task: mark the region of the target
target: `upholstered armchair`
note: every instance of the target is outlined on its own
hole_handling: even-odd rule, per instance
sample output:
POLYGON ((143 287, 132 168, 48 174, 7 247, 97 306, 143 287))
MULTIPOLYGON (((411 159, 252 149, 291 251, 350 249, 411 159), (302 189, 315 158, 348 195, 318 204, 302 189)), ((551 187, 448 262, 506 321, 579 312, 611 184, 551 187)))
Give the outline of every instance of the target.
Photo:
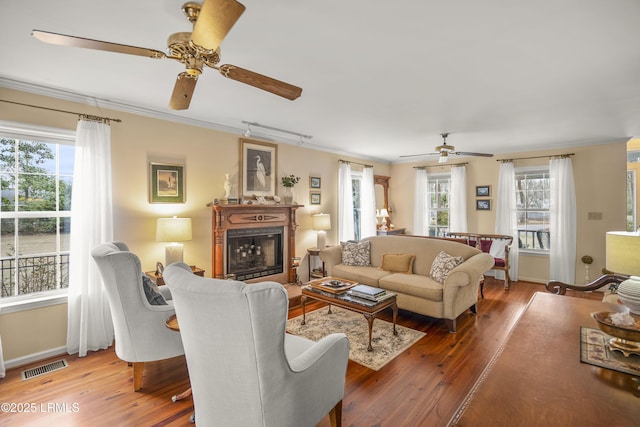
MULTIPOLYGON (((165 320, 175 313, 172 300, 168 300, 165 305, 151 305, 145 295, 140 260, 136 255, 129 251, 127 245, 121 242, 101 244, 92 251, 92 256, 99 269, 107 296, 114 325, 116 354, 120 359, 133 364, 133 380, 134 392, 141 388, 144 363, 166 359, 184 354, 180 333, 168 329, 165 320)), ((170 295, 169 289, 163 286, 159 290, 166 300, 170 295)))
POLYGON ((193 275, 187 264, 175 263, 164 269, 163 277, 172 294, 185 351, 192 389, 196 422, 198 426, 262 426, 285 427, 315 426, 329 413, 332 426, 340 426, 349 344, 345 334, 332 334, 316 342, 285 333, 288 309, 287 293, 283 286, 274 282, 247 284, 242 282, 205 278, 193 275))

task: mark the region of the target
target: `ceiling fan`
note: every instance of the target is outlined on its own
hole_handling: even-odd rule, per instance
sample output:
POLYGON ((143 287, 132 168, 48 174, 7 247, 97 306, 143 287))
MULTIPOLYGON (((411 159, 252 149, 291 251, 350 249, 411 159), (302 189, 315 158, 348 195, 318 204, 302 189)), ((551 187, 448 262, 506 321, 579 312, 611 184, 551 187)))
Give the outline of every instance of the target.
POLYGON ((302 88, 229 64, 217 66, 220 59, 220 44, 244 11, 245 6, 234 0, 204 0, 202 4, 191 2, 184 3, 182 11, 193 25, 193 32, 180 32, 169 35, 166 53, 157 50, 108 42, 38 30, 33 30, 32 35, 43 42, 60 45, 86 48, 147 57, 156 59, 165 58, 173 59, 185 64, 186 70, 178 75, 169 104, 172 109, 181 110, 188 108, 198 79, 205 65, 219 71, 223 76, 269 92, 293 101, 301 95, 302 88))
POLYGON ((430 156, 439 155, 438 163, 446 163, 450 154, 454 155, 465 156, 493 157, 493 154, 485 153, 455 151, 455 147, 446 143, 446 139, 450 133, 441 133, 443 140, 443 145, 435 147, 436 152, 410 155, 402 155, 399 157, 409 157, 430 156))

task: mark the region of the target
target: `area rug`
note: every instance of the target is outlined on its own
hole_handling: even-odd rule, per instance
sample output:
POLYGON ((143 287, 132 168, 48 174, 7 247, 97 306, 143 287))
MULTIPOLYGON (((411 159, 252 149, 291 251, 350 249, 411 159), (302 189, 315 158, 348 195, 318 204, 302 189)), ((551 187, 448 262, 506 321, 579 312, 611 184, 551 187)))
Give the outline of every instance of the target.
POLYGON ((349 358, 354 361, 376 371, 380 369, 427 334, 396 324, 397 336, 393 336, 393 323, 379 319, 375 319, 373 324, 372 343, 373 351, 367 351, 368 343, 368 324, 366 318, 361 314, 333 306, 331 308, 332 314, 328 314, 327 307, 320 308, 306 314, 306 325, 301 325, 302 315, 291 319, 287 323, 287 331, 292 334, 300 336, 316 341, 329 334, 341 332, 346 334, 350 342, 350 351, 349 358))

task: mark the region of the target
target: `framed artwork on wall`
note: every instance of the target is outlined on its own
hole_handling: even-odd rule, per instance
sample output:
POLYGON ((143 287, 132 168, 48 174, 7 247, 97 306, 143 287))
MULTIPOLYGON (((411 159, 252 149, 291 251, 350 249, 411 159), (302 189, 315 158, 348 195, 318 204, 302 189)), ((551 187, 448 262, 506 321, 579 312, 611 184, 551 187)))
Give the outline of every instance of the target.
POLYGON ((476 210, 483 210, 487 211, 491 210, 491 200, 489 199, 478 199, 480 200, 476 200, 476 210))
POLYGON ((476 186, 476 197, 490 197, 490 191, 491 187, 490 185, 486 185, 484 186, 476 186))
POLYGON ((149 169, 149 203, 185 203, 186 199, 186 190, 184 169, 184 165, 174 164, 155 163, 151 162, 149 169))
POLYGON ((320 205, 321 203, 321 193, 317 192, 310 192, 310 204, 313 205, 320 205))
POLYGON ((310 176, 310 188, 315 189, 320 189, 321 187, 321 178, 319 177, 314 177, 310 176))
POLYGON ((241 197, 256 196, 271 197, 275 196, 276 192, 277 179, 276 175, 277 165, 277 145, 275 144, 240 138, 240 172, 239 176, 241 197))

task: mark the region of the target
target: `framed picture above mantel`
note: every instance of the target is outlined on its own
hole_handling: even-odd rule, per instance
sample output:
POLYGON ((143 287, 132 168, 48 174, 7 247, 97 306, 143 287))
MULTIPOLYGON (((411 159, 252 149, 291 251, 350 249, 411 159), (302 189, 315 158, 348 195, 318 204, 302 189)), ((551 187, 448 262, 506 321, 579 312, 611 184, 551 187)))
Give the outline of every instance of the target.
POLYGON ((277 145, 271 143, 241 138, 240 141, 240 172, 239 177, 240 183, 239 187, 241 192, 240 197, 248 197, 253 196, 272 197, 276 195, 277 179, 276 173, 277 169, 277 145))

